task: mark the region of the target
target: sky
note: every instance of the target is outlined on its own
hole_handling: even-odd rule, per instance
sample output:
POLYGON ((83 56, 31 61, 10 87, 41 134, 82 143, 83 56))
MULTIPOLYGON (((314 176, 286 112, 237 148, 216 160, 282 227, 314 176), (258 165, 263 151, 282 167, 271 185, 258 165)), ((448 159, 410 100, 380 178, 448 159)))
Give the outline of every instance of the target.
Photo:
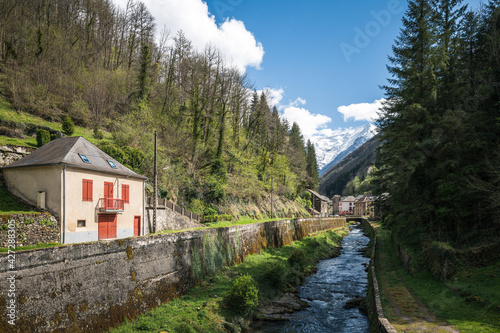
MULTIPOLYGON (((333 0, 161 0, 142 0, 155 17, 158 32, 166 28, 173 36, 180 28, 197 49, 203 50, 207 43, 217 46, 230 62, 248 75, 249 80, 257 91, 266 91, 271 101, 290 122, 296 121, 307 138, 314 138, 320 131, 326 135, 333 130, 359 126, 373 121, 384 97, 384 93, 380 86, 386 84, 388 73, 386 67, 393 43, 401 27, 401 19, 406 11, 407 1, 397 0, 358 0, 354 2, 333 0)), ((473 9, 477 9, 481 0, 464 0, 473 9)), ((113 0, 123 8, 127 0, 113 0)))

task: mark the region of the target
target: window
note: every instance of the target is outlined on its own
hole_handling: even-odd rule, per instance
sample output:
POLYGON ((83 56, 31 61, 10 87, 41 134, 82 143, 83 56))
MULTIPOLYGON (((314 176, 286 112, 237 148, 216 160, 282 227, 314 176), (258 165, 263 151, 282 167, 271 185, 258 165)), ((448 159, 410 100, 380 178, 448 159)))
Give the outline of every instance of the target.
POLYGON ((124 201, 124 203, 129 203, 129 185, 124 185, 123 183, 122 188, 122 198, 124 201))
POLYGON ((80 157, 84 163, 89 163, 90 165, 90 162, 88 158, 85 156, 87 155, 79 154, 80 157))
POLYGON ((93 201, 93 181, 91 180, 83 179, 82 189, 82 193, 83 201, 93 201))
POLYGON ((77 223, 77 227, 86 227, 86 220, 78 220, 77 223))
POLYGON ((113 161, 109 160, 107 160, 108 164, 113 168, 117 169, 117 167, 113 161))

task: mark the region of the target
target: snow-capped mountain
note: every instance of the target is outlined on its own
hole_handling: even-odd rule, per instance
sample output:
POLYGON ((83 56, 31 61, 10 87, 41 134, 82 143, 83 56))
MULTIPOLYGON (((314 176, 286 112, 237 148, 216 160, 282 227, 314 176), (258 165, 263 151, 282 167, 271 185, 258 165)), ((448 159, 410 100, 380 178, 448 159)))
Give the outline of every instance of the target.
POLYGON ((374 136, 375 132, 376 126, 372 124, 367 124, 355 128, 351 128, 332 130, 325 130, 314 136, 311 141, 314 143, 316 152, 320 177, 329 169, 374 136))

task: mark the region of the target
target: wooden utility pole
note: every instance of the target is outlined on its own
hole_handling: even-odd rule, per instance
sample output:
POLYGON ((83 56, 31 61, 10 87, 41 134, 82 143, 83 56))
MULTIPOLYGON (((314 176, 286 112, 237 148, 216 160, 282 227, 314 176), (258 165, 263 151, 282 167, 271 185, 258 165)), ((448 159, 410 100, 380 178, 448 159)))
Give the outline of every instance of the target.
POLYGON ((157 212, 158 194, 157 173, 157 133, 155 130, 154 137, 154 200, 153 221, 153 233, 156 232, 157 218, 157 212))
POLYGON ((271 175, 271 220, 273 217, 273 178, 271 175))

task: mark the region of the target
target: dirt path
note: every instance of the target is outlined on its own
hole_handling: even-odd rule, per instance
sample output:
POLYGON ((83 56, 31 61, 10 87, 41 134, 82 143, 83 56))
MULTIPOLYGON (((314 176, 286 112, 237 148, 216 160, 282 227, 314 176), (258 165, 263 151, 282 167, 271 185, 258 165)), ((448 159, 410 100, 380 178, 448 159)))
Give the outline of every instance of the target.
MULTIPOLYGON (((377 276, 381 289, 381 296, 384 314, 398 332, 461 332, 444 321, 439 321, 411 291, 403 280, 399 275, 398 270, 401 268, 397 266, 398 262, 392 256, 392 249, 390 241, 382 232, 377 232, 377 239, 376 264, 377 276)), ((379 224, 372 223, 373 227, 377 229, 379 224)))

